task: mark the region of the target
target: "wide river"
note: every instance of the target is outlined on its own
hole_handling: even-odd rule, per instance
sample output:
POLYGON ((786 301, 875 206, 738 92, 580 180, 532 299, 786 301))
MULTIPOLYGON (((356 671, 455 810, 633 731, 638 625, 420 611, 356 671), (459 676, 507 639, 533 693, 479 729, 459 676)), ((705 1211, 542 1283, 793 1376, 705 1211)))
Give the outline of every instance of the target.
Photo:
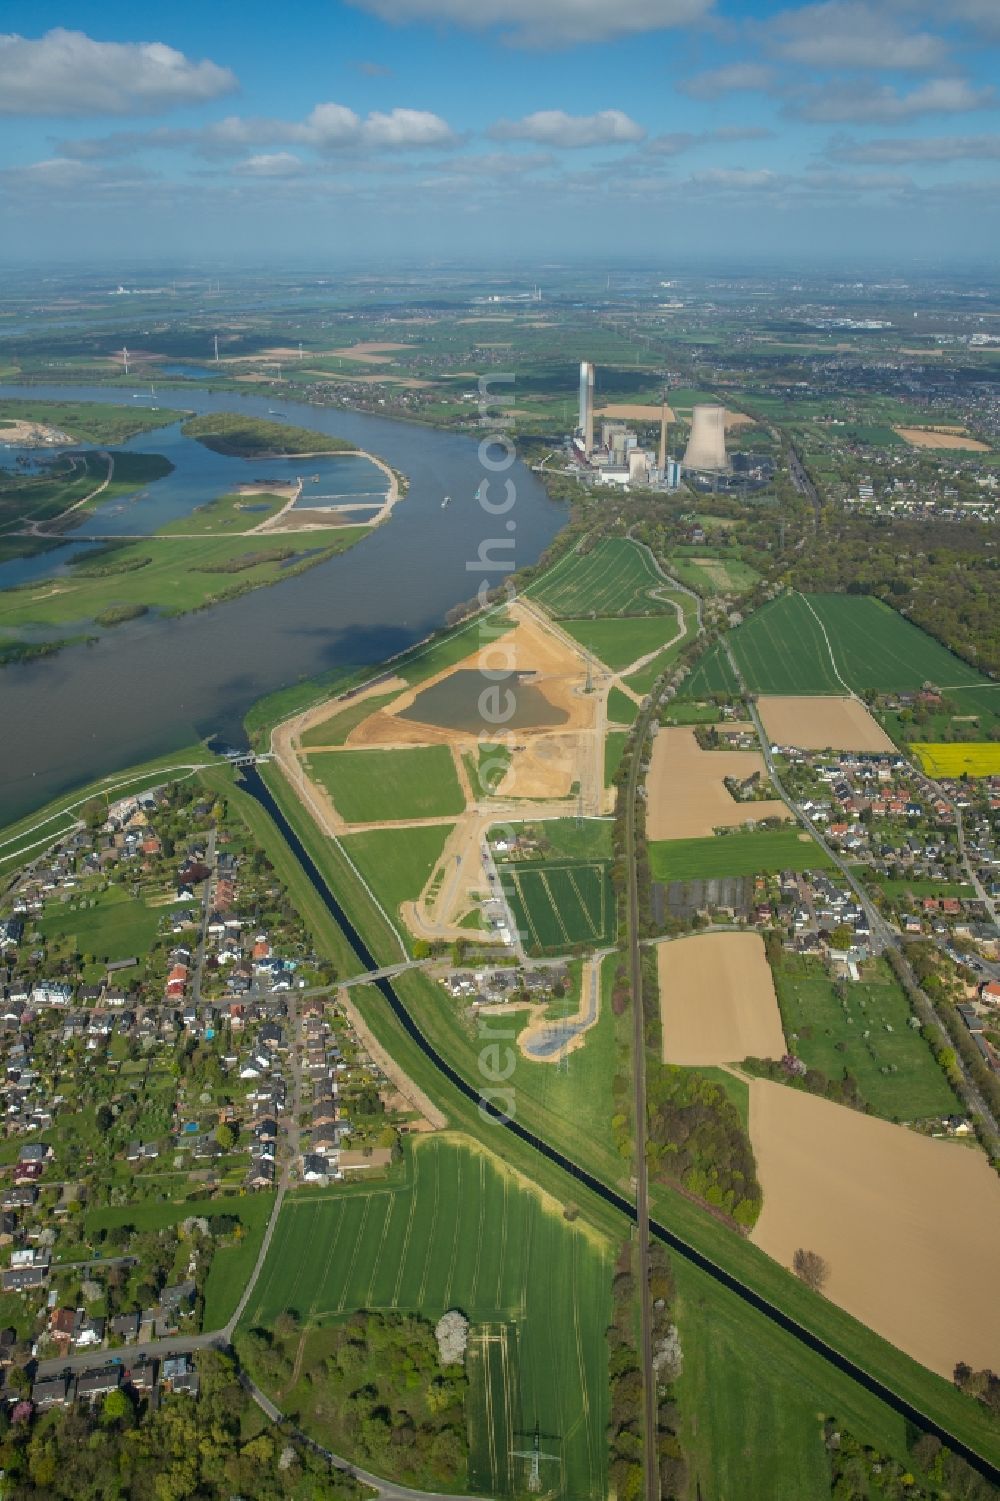
MULTIPOLYGON (((502 583, 499 560, 523 567, 536 559, 567 519, 564 505, 551 501, 536 478, 520 463, 493 478, 483 466, 476 439, 357 413, 313 407, 280 399, 282 419, 357 443, 409 477, 409 490, 388 521, 350 551, 287 581, 222 606, 176 619, 145 618, 117 628, 91 646, 66 649, 52 658, 0 669, 0 824, 28 812, 69 787, 214 734, 239 743, 243 715, 254 701, 278 688, 334 668, 379 662, 438 628, 451 606, 472 596, 485 576, 491 586, 502 583), (491 479, 490 500, 502 499, 504 478, 514 480, 516 502, 503 517, 490 517, 475 496, 483 479, 491 479), (482 554, 494 566, 485 574, 477 565, 482 554)), ((275 398, 163 388, 131 402, 117 389, 37 385, 29 387, 0 386, 0 396, 170 406, 201 412, 235 409, 266 418, 275 398)), ((159 447, 155 431, 129 445, 153 453, 159 447)), ((221 492, 215 485, 190 500, 192 506, 221 492)), ((261 462, 248 460, 246 478, 253 478, 261 462)))

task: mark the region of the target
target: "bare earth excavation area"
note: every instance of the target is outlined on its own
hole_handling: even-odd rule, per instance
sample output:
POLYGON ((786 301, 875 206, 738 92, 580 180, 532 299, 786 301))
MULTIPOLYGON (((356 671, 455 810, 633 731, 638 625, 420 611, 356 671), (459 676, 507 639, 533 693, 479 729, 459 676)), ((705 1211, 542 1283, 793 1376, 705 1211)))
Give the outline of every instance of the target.
POLYGON ((805 696, 761 696, 757 702, 758 712, 772 744, 795 747, 805 750, 821 750, 828 749, 876 753, 894 751, 893 743, 859 700, 845 696, 805 696))
POLYGON ((664 942, 658 945, 658 973, 664 1062, 687 1066, 712 1065, 741 1060, 747 1056, 781 1058, 787 1050, 771 974, 761 936, 756 933, 715 933, 664 942))
POLYGON ((754 1079, 750 1085, 750 1130, 763 1192, 763 1211, 752 1233, 753 1242, 788 1267, 798 1247, 818 1252, 830 1266, 824 1292, 833 1301, 932 1370, 950 1378, 958 1361, 996 1370, 1000 1361, 1000 1302, 991 1294, 1000 1244, 1000 1184, 982 1153, 956 1143, 935 1140, 777 1083, 754 1079))
POLYGON ((763 757, 755 751, 705 751, 698 745, 693 728, 660 728, 655 737, 648 781, 647 835, 652 841, 710 836, 717 827, 737 827, 770 817, 789 818, 788 811, 779 799, 737 803, 723 783, 726 776, 743 781, 755 774, 767 778, 763 757))

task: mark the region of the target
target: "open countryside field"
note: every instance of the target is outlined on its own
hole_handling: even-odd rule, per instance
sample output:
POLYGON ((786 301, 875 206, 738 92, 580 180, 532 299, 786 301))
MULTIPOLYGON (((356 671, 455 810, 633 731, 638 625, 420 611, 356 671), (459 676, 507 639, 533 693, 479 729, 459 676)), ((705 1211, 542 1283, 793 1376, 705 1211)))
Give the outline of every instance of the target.
POLYGON ((337 810, 347 823, 358 824, 456 815, 464 810, 465 802, 449 748, 440 745, 400 749, 347 750, 312 754, 308 764, 309 775, 330 793, 337 810))
POLYGON ((650 653, 659 650, 683 634, 683 630, 672 610, 670 614, 647 618, 597 619, 565 619, 561 621, 562 628, 589 651, 614 670, 622 669, 650 653))
POLYGON ((833 863, 816 841, 804 837, 797 826, 786 829, 738 831, 723 836, 650 842, 649 848, 651 872, 654 880, 666 882, 748 875, 786 870, 797 871, 826 868, 833 863))
POLYGON ((990 448, 988 444, 957 432, 948 432, 925 428, 905 427, 894 427, 895 432, 913 447, 928 449, 947 449, 980 452, 989 452, 990 448))
POLYGON ((343 836, 341 845, 394 921, 398 920, 400 904, 415 900, 432 874, 454 825, 450 824, 432 824, 388 829, 376 829, 343 836))
POLYGON ((785 954, 775 972, 775 985, 786 1037, 795 1038, 793 1049, 806 1064, 837 1080, 847 1071, 856 1081, 858 1090, 874 1113, 896 1121, 939 1119, 959 1109, 959 1103, 925 1040, 908 1024, 912 1013, 904 993, 885 964, 869 962, 864 981, 836 985, 819 959, 785 954))
POLYGON ((685 679, 681 690, 686 698, 701 700, 715 694, 734 695, 739 693, 739 682, 730 664, 721 642, 717 642, 699 658, 691 672, 685 679))
POLYGON ((721 551, 708 555, 703 549, 689 554, 674 553, 669 560, 669 569, 679 580, 702 595, 741 594, 752 588, 760 576, 751 566, 721 551))
POLYGON ((672 608, 654 597, 652 591, 666 586, 649 555, 635 543, 623 538, 601 539, 589 552, 571 551, 558 560, 542 577, 528 586, 527 594, 550 610, 557 617, 578 618, 588 614, 613 616, 665 613, 674 614, 672 608))
POLYGON ((765 957, 763 941, 758 933, 715 933, 662 942, 657 947, 663 1062, 688 1066, 709 1065, 738 1061, 749 1055, 779 1059, 787 1052, 771 974, 765 957))
POLYGON ((995 1369, 1000 1358, 1000 1303, 982 1293, 992 1283, 1000 1234, 1000 1184, 983 1154, 953 1142, 933 1140, 781 1084, 755 1079, 751 1085, 751 1137, 763 1190, 763 1209, 750 1238, 786 1267, 799 1246, 818 1252, 830 1266, 825 1295, 935 1372, 949 1377, 958 1361, 995 1369))
POLYGON ((605 862, 559 861, 506 863, 499 866, 501 881, 519 931, 527 949, 534 953, 562 953, 577 945, 603 946, 613 940, 615 929, 615 908, 608 867, 605 862))
POLYGON ((992 742, 971 743, 913 743, 912 748, 919 757, 921 765, 927 774, 936 778, 956 779, 966 775, 974 777, 1000 776, 1000 744, 992 742))
MULTIPOLYGON (((802 595, 792 593, 769 602, 729 634, 728 641, 750 692, 770 695, 843 694, 845 686, 860 694, 869 689, 882 692, 917 690, 928 680, 938 686, 976 690, 987 701, 991 693, 986 679, 929 636, 880 601, 867 596, 833 595, 802 595)), ((708 683, 718 672, 717 662, 700 664, 685 687, 691 694, 715 691, 708 683)))
MULTIPOLYGON (((509 1418, 527 1449, 535 1421, 549 1437, 545 1448, 560 1455, 562 1473, 557 1495, 596 1499, 606 1494, 607 1350, 604 1332, 610 1317, 611 1258, 606 1244, 592 1233, 570 1227, 552 1205, 495 1157, 460 1136, 436 1136, 408 1145, 405 1181, 338 1190, 334 1195, 300 1195, 286 1201, 261 1277, 244 1320, 246 1327, 267 1326, 285 1309, 295 1309, 306 1324, 326 1324, 358 1309, 411 1311, 435 1321, 447 1308, 460 1307, 474 1323, 513 1324, 516 1331, 515 1411, 509 1418)), ((470 1388, 469 1403, 474 1412, 495 1396, 503 1409, 502 1391, 470 1388)))
POLYGON ((652 841, 710 836, 718 826, 736 827, 771 817, 788 818, 788 811, 779 799, 738 803, 723 784, 726 777, 744 780, 756 773, 766 782, 766 770, 762 755, 753 751, 704 751, 697 743, 694 730, 688 727, 660 728, 654 740, 647 785, 647 835, 652 841))
POLYGON ((843 696, 761 696, 757 706, 762 722, 772 744, 815 750, 829 749, 868 752, 893 752, 893 743, 859 700, 843 696))

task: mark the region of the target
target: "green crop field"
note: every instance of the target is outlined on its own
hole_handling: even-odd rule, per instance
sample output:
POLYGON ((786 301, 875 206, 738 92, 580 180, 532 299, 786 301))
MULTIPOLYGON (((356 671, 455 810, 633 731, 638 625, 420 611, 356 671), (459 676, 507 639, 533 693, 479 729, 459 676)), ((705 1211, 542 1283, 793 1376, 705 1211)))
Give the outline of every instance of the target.
POLYGON ((874 1113, 891 1120, 907 1121, 946 1116, 959 1109, 958 1101, 926 1042, 908 1023, 912 1014, 906 996, 884 964, 873 965, 870 979, 838 986, 830 979, 821 960, 786 954, 773 974, 786 1038, 796 1037, 794 1048, 805 1063, 838 1080, 845 1070, 855 1078, 860 1092, 874 1113))
POLYGON ((379 899, 388 914, 395 922, 402 902, 416 899, 433 872, 452 828, 453 824, 431 824, 380 830, 370 830, 341 837, 341 845, 379 899))
POLYGON ((565 631, 608 666, 615 670, 625 668, 642 657, 667 645, 682 633, 675 616, 672 611, 669 615, 615 619, 563 619, 560 624, 565 631))
POLYGON ((649 842, 650 873, 655 881, 665 882, 747 875, 785 870, 799 871, 829 867, 832 863, 824 851, 811 839, 803 839, 796 826, 785 829, 740 831, 718 836, 649 842))
POLYGON ((616 772, 621 761, 628 735, 623 731, 611 731, 606 734, 604 752, 604 780, 606 787, 612 783, 616 772))
MULTIPOLYGON (((915 690, 928 680, 939 686, 960 688, 976 707, 989 709, 997 694, 980 674, 886 605, 868 596, 787 594, 767 604, 729 634, 729 643, 750 692, 769 694, 818 694, 843 692, 844 683, 858 693, 871 689, 882 692, 915 690)), ((685 689, 692 694, 714 691, 719 661, 718 648, 712 666, 706 658, 688 681, 685 689)))
POLYGON ((608 866, 605 862, 567 861, 507 863, 500 866, 501 881, 519 931, 528 949, 536 953, 563 953, 574 946, 582 944, 599 947, 613 941, 616 927, 615 907, 608 866))
POLYGON ((325 746, 340 746, 345 744, 352 730, 379 709, 384 707, 399 695, 395 692, 381 695, 374 695, 357 702, 349 702, 301 736, 302 747, 325 746))
POLYGON ((450 750, 444 745, 405 749, 344 751, 314 754, 307 763, 310 776, 329 792, 338 811, 348 823, 374 823, 384 820, 402 820, 457 815, 464 810, 465 802, 450 750))
POLYGON ((598 1498, 606 1495, 607 1349, 604 1332, 610 1317, 611 1256, 604 1240, 570 1226, 495 1157, 455 1136, 436 1136, 408 1145, 405 1174, 397 1181, 339 1189, 332 1195, 305 1194, 286 1199, 265 1264, 245 1317, 244 1327, 271 1326, 280 1313, 293 1308, 307 1325, 331 1323, 358 1309, 415 1311, 435 1321, 447 1308, 459 1307, 476 1326, 486 1325, 497 1354, 504 1343, 514 1366, 508 1387, 479 1330, 471 1331, 468 1407, 478 1441, 472 1446, 473 1479, 491 1495, 503 1490, 512 1447, 528 1448, 536 1421, 560 1462, 546 1478, 546 1490, 568 1498, 598 1498), (492 1466, 484 1457, 493 1448, 492 1466))
POLYGON ((632 726, 638 714, 639 705, 618 688, 614 686, 608 696, 607 713, 609 722, 632 726))
POLYGON ((721 644, 717 642, 697 661, 692 671, 682 684, 682 691, 687 698, 700 699, 716 694, 735 695, 739 693, 739 684, 721 644))
POLYGON ((558 617, 578 618, 590 614, 611 616, 674 613, 669 605, 654 597, 653 591, 665 586, 647 552, 625 538, 601 539, 588 553, 573 551, 564 555, 539 579, 528 586, 527 594, 537 600, 558 617))

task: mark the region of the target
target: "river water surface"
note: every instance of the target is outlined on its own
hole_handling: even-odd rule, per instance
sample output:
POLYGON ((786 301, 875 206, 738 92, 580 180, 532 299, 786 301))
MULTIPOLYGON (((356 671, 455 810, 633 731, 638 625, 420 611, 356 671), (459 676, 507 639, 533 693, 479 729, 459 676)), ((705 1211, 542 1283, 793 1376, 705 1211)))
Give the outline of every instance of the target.
MULTIPOLYGON (((374 663, 412 644, 442 624, 448 608, 474 594, 484 576, 491 586, 501 583, 500 561, 522 567, 535 560, 566 520, 565 506, 550 500, 536 478, 520 464, 508 471, 516 486, 517 502, 504 518, 489 517, 475 497, 485 471, 475 439, 362 414, 317 408, 281 399, 283 419, 355 442, 408 476, 410 489, 386 523, 350 551, 279 585, 257 591, 220 607, 175 619, 146 618, 115 629, 90 647, 70 648, 49 659, 0 669, 0 823, 19 816, 74 785, 213 734, 239 742, 243 715, 254 701, 275 689, 336 667, 374 663), (481 555, 494 566, 483 572, 481 555)), ((216 470, 214 455, 171 429, 130 440, 135 451, 166 452, 177 463, 179 442, 192 450, 182 462, 187 509, 222 492, 232 479, 230 459, 216 470), (207 486, 189 485, 190 468, 202 465, 203 454, 207 486)), ((274 398, 186 389, 129 402, 205 411, 238 410, 266 418, 274 398)), ((33 386, 0 388, 0 396, 120 403, 121 389, 33 386)), ((157 485, 169 486, 175 504, 182 484, 172 476, 149 487, 150 499, 127 507, 133 520, 158 515, 157 485)), ((245 460, 238 477, 250 481, 263 471, 261 460, 245 460)), ((41 574, 61 566, 60 550, 35 566, 41 574)), ((502 475, 493 482, 492 498, 502 496, 502 475)), ((81 535, 99 530, 91 519, 81 535)))

